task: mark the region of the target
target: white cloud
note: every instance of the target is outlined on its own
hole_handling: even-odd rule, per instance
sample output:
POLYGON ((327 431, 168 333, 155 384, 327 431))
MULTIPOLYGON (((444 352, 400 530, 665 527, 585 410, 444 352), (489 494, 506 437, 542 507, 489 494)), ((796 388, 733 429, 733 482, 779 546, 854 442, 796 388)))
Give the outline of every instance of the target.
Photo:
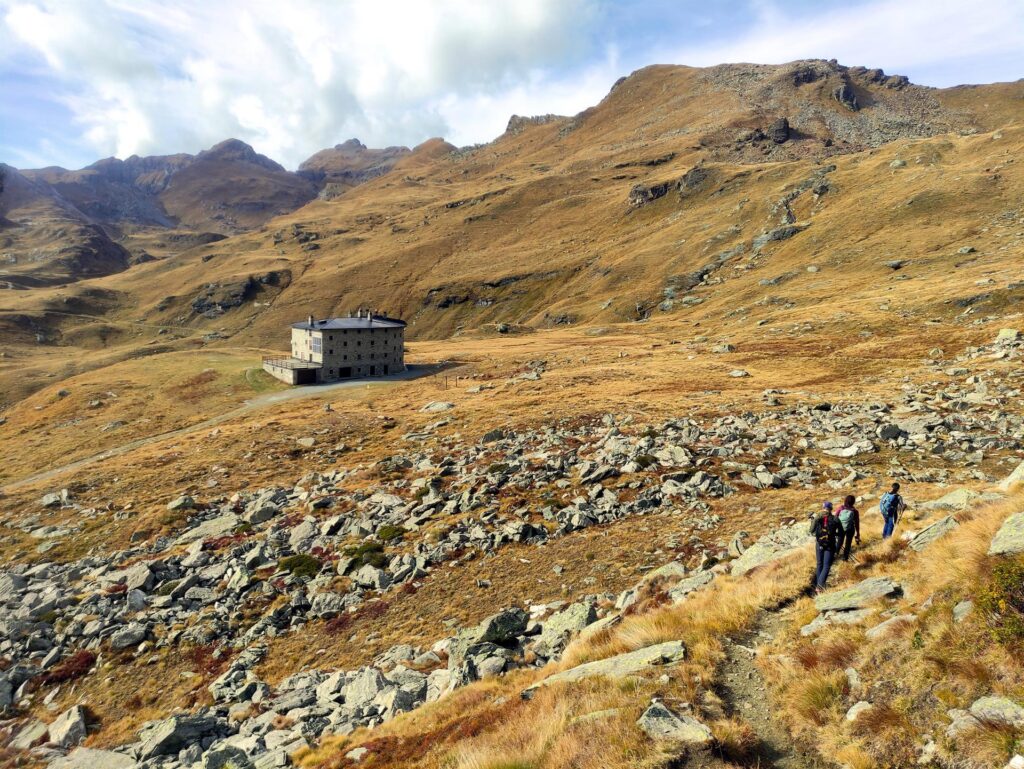
POLYGON ((913 81, 942 86, 971 82, 985 82, 985 60, 996 61, 1005 72, 1003 57, 1011 56, 1017 61, 1017 72, 1009 77, 1024 77, 1024 3, 1019 0, 976 0, 968 4, 960 0, 869 0, 826 9, 793 13, 791 4, 755 0, 756 22, 732 39, 664 48, 660 55, 701 67, 727 62, 781 63, 804 58, 838 59, 842 64, 884 68, 889 73, 907 74, 913 81), (949 63, 971 59, 971 72, 957 78, 949 63))
MULTIPOLYGON (((292 167, 318 149, 355 135, 369 143, 416 143, 435 133, 461 140, 492 138, 501 128, 486 137, 452 123, 460 104, 491 103, 529 111, 536 102, 554 103, 549 94, 573 90, 562 82, 552 85, 546 71, 578 65, 590 51, 579 33, 593 17, 585 0, 448 0, 385 2, 301 0, 285 3, 263 0, 180 4, 169 13, 155 0, 44 0, 8 3, 2 17, 11 35, 44 58, 62 88, 59 94, 97 154, 126 155, 198 150, 231 135, 250 142, 259 150, 292 167)), ((508 114, 479 122, 489 127, 504 124, 508 114)))
POLYGON ((815 0, 639 0, 635 3, 599 0, 177 0, 0 0, 0 118, 6 119, 0 149, 15 157, 39 156, 43 134, 64 144, 66 157, 194 152, 230 136, 240 138, 291 168, 321 148, 355 136, 370 145, 415 144, 438 134, 459 145, 487 141, 501 133, 510 114, 574 113, 597 102, 618 76, 650 63, 706 65, 730 61, 780 62, 813 56, 886 69, 935 86, 1024 76, 1024 0, 849 0, 844 3, 815 0))

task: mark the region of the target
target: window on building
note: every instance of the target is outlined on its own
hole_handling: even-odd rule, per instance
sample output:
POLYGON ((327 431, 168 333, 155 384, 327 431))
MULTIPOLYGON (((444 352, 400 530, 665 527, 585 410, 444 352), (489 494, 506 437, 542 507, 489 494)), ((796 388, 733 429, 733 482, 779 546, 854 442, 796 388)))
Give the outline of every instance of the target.
POLYGON ((318 354, 322 352, 322 337, 314 337, 312 340, 312 352, 318 354))

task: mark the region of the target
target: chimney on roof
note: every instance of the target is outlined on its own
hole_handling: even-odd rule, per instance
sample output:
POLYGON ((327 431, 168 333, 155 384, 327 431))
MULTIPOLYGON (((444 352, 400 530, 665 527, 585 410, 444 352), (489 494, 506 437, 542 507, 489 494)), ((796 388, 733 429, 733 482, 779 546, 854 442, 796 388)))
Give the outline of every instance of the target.
POLYGON ((312 314, 311 314, 309 315, 308 316, 308 324, 312 327, 314 324, 314 318, 312 314))

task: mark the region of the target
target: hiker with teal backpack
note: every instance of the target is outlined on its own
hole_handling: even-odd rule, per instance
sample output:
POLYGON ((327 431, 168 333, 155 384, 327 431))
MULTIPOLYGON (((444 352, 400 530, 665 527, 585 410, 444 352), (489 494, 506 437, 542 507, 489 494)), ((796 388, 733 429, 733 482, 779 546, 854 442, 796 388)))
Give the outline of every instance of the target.
POLYGON ((890 491, 884 494, 880 502, 880 510, 884 520, 883 533, 882 532, 883 539, 891 537, 894 531, 895 527, 906 508, 906 504, 899 493, 900 487, 900 483, 893 483, 890 491))
POLYGON ((847 495, 836 514, 845 532, 839 541, 839 547, 836 553, 837 558, 841 554, 844 561, 850 561, 852 545, 855 538, 858 546, 861 544, 859 511, 855 507, 855 499, 854 495, 847 495))
POLYGON ((815 592, 823 591, 840 542, 844 536, 844 531, 838 516, 833 513, 833 504, 827 500, 823 505, 823 511, 821 515, 816 516, 812 513, 813 520, 809 531, 815 537, 816 561, 816 569, 814 581, 815 592))

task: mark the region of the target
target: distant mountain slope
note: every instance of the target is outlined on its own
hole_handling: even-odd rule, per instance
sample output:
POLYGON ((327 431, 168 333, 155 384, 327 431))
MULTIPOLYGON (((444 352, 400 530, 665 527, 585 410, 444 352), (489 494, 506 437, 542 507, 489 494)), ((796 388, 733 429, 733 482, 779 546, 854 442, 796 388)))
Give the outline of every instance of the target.
POLYGON ((62 282, 71 276, 87 278, 107 275, 125 270, 129 263, 129 252, 109 237, 105 231, 47 185, 27 178, 11 167, 0 164, 0 287, 25 288, 62 282))
MULTIPOLYGON (((245 329, 248 340, 270 343, 298 316, 327 315, 367 303, 409 319, 411 337, 441 337, 482 327, 523 327, 622 322, 666 314, 706 321, 745 306, 745 312, 782 313, 795 302, 831 305, 843 296, 868 292, 880 281, 889 287, 896 274, 883 262, 909 260, 947 276, 941 255, 972 233, 978 221, 1012 208, 1020 173, 1014 164, 994 173, 994 159, 1020 145, 1011 107, 1024 96, 1024 83, 945 90, 924 88, 874 70, 811 61, 772 66, 740 64, 705 68, 651 66, 622 79, 599 104, 573 117, 515 118, 507 132, 490 144, 460 150, 439 139, 429 140, 397 160, 391 173, 368 181, 332 201, 316 201, 275 221, 262 233, 227 239, 198 253, 135 271, 128 294, 144 293, 153 322, 204 324, 192 304, 211 282, 224 286, 286 270, 292 278, 272 303, 253 297, 217 317, 217 329, 245 329), (809 265, 831 276, 824 281, 809 265)), ((946 297, 978 293, 963 278, 946 286, 946 297)), ((906 306, 940 301, 932 292, 915 292, 906 306)), ((969 268, 970 281, 984 279, 969 268)))
POLYGON ((351 139, 343 143, 316 153, 300 165, 297 173, 318 185, 321 189, 321 198, 330 199, 362 183, 387 173, 399 159, 411 153, 408 148, 396 146, 379 149, 369 149, 357 139, 351 139))
POLYGON ((128 225, 152 226, 231 234, 258 226, 271 217, 294 210, 315 196, 317 189, 310 181, 292 173, 239 140, 229 139, 195 156, 186 154, 146 157, 133 156, 125 160, 109 158, 77 171, 49 168, 23 172, 28 178, 48 184, 85 214, 102 224, 119 228, 128 225))

